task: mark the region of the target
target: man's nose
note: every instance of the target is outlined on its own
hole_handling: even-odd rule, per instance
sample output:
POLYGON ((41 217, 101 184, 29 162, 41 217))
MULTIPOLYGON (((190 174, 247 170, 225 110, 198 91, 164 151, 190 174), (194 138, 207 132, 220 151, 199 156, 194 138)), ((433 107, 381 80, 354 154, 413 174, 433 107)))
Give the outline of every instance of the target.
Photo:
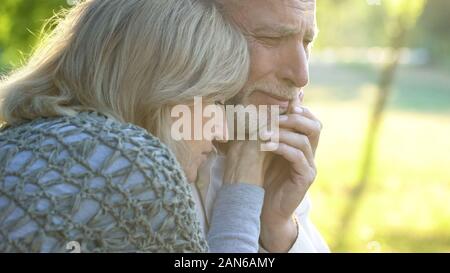
POLYGON ((294 43, 286 47, 281 61, 279 73, 279 77, 281 81, 291 86, 299 88, 303 88, 308 84, 309 80, 309 74, 308 57, 307 52, 303 44, 294 43))

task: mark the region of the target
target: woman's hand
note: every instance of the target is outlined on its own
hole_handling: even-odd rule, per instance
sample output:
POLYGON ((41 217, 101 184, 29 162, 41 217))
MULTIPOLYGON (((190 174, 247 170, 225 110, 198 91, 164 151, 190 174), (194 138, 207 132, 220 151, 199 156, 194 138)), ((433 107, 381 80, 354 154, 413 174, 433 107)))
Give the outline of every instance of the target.
POLYGON ((265 165, 267 165, 269 154, 260 150, 260 141, 234 141, 227 144, 228 148, 223 183, 245 183, 263 187, 264 179, 265 165))

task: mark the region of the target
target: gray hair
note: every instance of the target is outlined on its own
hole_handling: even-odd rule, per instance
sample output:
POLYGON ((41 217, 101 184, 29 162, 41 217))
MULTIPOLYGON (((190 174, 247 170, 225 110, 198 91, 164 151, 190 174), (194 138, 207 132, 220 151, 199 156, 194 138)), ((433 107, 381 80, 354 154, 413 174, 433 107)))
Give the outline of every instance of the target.
POLYGON ((187 103, 195 96, 202 96, 204 100, 229 99, 241 90, 248 76, 249 64, 249 54, 246 40, 237 28, 224 18, 216 2, 208 0, 85 0, 64 13, 64 17, 57 20, 55 29, 48 34, 25 65, 0 81, 0 118, 9 124, 14 124, 37 118, 64 115, 74 115, 80 111, 91 110, 143 127, 170 145, 171 138, 169 129, 170 109, 174 104, 187 103))

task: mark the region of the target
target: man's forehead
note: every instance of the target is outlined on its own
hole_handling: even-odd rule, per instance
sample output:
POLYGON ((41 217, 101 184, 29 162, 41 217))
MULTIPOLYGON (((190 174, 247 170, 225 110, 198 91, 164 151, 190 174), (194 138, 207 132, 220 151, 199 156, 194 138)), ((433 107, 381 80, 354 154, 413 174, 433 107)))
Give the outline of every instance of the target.
MULTIPOLYGON (((300 11, 314 11, 316 6, 316 0, 279 0, 279 2, 283 2, 284 5, 288 7, 296 9, 300 11)), ((273 1, 276 2, 278 1, 273 1)))
POLYGON ((244 6, 254 6, 260 4, 265 4, 270 3, 275 5, 288 6, 303 10, 314 9, 316 5, 316 0, 218 0, 225 6, 229 4, 231 5, 243 7, 244 6))
POLYGON ((238 19, 241 24, 245 24, 245 28, 253 33, 266 32, 270 32, 295 33, 306 27, 308 31, 313 32, 315 29, 315 12, 316 0, 223 0, 225 4, 228 3, 230 8, 229 11, 233 13, 239 13, 238 19))

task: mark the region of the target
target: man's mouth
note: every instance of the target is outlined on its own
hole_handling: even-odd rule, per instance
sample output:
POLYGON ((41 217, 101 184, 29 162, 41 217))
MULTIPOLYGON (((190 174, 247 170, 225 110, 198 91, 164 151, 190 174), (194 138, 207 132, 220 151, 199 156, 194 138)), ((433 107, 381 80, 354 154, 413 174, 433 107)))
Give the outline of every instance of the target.
POLYGON ((257 90, 259 91, 255 91, 255 93, 259 93, 265 97, 265 100, 264 100, 267 104, 268 105, 279 105, 281 109, 279 110, 284 110, 288 108, 290 100, 284 97, 279 96, 272 94, 268 92, 257 90))

